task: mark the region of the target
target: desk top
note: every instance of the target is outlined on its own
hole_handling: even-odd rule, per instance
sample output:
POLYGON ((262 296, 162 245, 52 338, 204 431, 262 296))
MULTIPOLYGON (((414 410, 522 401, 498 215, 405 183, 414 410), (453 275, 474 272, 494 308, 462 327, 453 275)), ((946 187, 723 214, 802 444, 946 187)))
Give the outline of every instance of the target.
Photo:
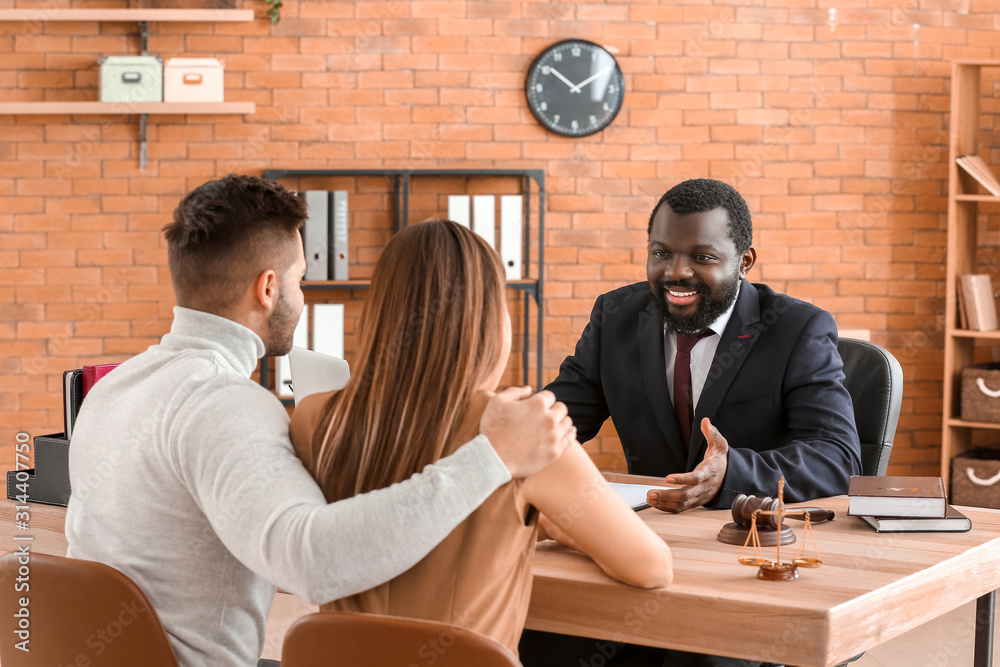
MULTIPOLYGON (((667 589, 642 590, 619 583, 606 576, 588 557, 550 542, 539 544, 533 564, 534 584, 528 622, 530 628, 810 667, 832 666, 1000 587, 1000 511, 961 507, 974 524, 968 533, 877 534, 857 517, 846 517, 846 496, 809 502, 838 512, 833 522, 814 525, 815 539, 824 564, 818 569, 802 569, 796 582, 770 582, 756 579, 756 569, 736 562, 742 548, 716 541, 718 530, 731 519, 730 511, 696 509, 675 516, 647 508, 638 515, 671 545, 675 566, 674 583, 667 589)), ((29 531, 14 531, 14 501, 0 502, 0 552, 14 550, 13 534, 34 535, 33 551, 65 555, 64 508, 30 504, 29 531)), ((656 484, 659 479, 609 475, 610 480, 656 484)), ((799 549, 799 542, 782 548, 783 560, 789 560, 799 549)), ((797 536, 802 536, 801 522, 789 521, 797 536)))
MULTIPOLYGON (((812 526, 823 563, 818 569, 800 569, 797 581, 775 582, 756 579, 757 568, 740 564, 737 560, 743 547, 723 544, 715 539, 721 527, 732 520, 730 511, 699 508, 673 516, 650 508, 639 513, 646 523, 672 546, 675 572, 674 582, 668 589, 640 590, 610 580, 588 557, 550 542, 539 544, 533 564, 534 586, 528 622, 530 628, 809 667, 835 665, 1000 587, 1000 511, 961 507, 974 524, 968 533, 877 533, 856 517, 847 516, 847 496, 806 502, 836 511, 833 521, 812 526)), ((801 541, 782 547, 782 559, 789 562, 800 549, 801 541)), ((802 521, 788 520, 797 537, 802 538, 802 521)), ((774 558, 774 548, 765 549, 765 557, 774 558)), ((613 481, 628 481, 628 477, 611 476, 613 481)), ((631 478, 644 484, 655 481, 631 478)))

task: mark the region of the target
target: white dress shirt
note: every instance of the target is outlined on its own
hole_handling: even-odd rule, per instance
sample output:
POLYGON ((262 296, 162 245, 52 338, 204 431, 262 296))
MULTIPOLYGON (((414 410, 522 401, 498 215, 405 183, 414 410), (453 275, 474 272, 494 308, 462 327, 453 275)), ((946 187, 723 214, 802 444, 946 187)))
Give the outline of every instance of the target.
MULTIPOLYGON (((707 327, 712 333, 696 342, 691 351, 690 366, 692 385, 692 406, 696 408, 723 332, 734 310, 743 281, 741 280, 737 291, 737 295, 727 311, 707 327)), ((665 368, 672 406, 674 395, 673 379, 676 348, 676 333, 664 330, 665 368)))

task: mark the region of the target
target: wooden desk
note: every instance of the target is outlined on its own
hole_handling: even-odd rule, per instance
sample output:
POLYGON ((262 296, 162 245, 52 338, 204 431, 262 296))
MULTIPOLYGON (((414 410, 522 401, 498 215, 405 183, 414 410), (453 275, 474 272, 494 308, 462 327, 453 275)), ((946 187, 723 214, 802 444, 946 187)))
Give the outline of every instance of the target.
MULTIPOLYGON (((800 569, 800 579, 788 583, 756 580, 756 568, 737 563, 741 548, 716 541, 720 527, 733 519, 729 511, 697 509, 674 516, 651 509, 640 512, 647 524, 670 544, 674 556, 675 580, 668 589, 641 590, 613 582, 589 558, 550 542, 539 544, 533 564, 534 584, 527 628, 806 667, 826 667, 840 663, 977 598, 976 667, 992 665, 993 610, 996 589, 1000 587, 1000 511, 961 507, 974 524, 969 533, 878 534, 856 517, 848 517, 846 495, 807 503, 836 511, 835 521, 813 525, 823 564, 819 569, 800 569)), ((782 560, 789 561, 797 552, 800 542, 782 548, 782 560)), ((801 521, 787 521, 801 537, 801 521)), ((608 476, 614 481, 629 481, 627 476, 608 476)))
MULTIPOLYGON (((605 576, 589 558, 549 542, 539 546, 534 563, 534 587, 528 622, 530 628, 809 667, 832 666, 978 598, 976 667, 991 666, 994 592, 1000 585, 1000 511, 962 508, 974 523, 970 533, 876 534, 858 519, 846 516, 847 498, 841 497, 811 502, 837 511, 836 521, 814 526, 817 543, 825 563, 816 570, 801 570, 798 582, 768 582, 755 579, 756 569, 736 562, 741 548, 716 542, 718 529, 731 518, 729 512, 698 509, 675 516, 648 509, 639 515, 673 547, 676 577, 671 588, 646 591, 620 584, 605 576)), ((31 504, 30 533, 33 551, 65 555, 64 508, 31 504)), ((0 552, 14 550, 13 501, 0 500, 0 552)), ((801 524, 789 522, 801 535, 801 524)), ((799 543, 787 548, 792 556, 799 543)))

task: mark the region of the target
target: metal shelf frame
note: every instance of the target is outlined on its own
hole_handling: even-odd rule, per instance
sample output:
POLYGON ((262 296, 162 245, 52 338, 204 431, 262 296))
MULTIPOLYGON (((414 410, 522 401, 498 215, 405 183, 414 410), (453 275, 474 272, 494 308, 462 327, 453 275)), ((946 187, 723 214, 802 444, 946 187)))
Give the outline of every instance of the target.
MULTIPOLYGON (((524 319, 522 369, 525 382, 529 379, 529 351, 531 347, 530 318, 532 300, 534 301, 537 324, 535 345, 536 359, 536 389, 541 389, 543 380, 544 339, 543 326, 543 310, 545 175, 541 169, 267 169, 263 177, 272 181, 287 178, 320 177, 359 177, 370 176, 383 177, 391 183, 393 198, 393 228, 396 233, 407 225, 411 181, 416 178, 433 177, 515 177, 521 179, 523 191, 523 267, 530 267, 532 230, 531 202, 535 184, 538 203, 538 217, 534 232, 538 246, 538 275, 534 278, 508 282, 508 287, 522 292, 524 297, 524 319)), ((348 290, 367 289, 368 281, 335 281, 311 282, 303 285, 303 290, 348 290)), ((267 388, 270 384, 268 364, 265 357, 260 364, 260 383, 267 388)), ((291 399, 282 399, 287 405, 291 399)))

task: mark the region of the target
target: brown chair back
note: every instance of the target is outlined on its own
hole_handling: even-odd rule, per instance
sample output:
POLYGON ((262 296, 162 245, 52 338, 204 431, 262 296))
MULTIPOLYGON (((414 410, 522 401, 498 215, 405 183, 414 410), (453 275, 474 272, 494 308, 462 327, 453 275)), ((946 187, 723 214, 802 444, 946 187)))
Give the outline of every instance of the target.
POLYGON ((448 623, 361 613, 319 612, 301 618, 292 625, 285 636, 280 667, 409 667, 415 664, 439 667, 520 667, 520 662, 509 649, 496 641, 475 631, 448 623))
POLYGON ((52 667, 56 665, 88 665, 92 667, 177 667, 177 662, 159 617, 140 588, 128 577, 114 568, 96 562, 32 553, 28 556, 14 552, 0 556, 0 637, 0 664, 24 667, 52 667))

